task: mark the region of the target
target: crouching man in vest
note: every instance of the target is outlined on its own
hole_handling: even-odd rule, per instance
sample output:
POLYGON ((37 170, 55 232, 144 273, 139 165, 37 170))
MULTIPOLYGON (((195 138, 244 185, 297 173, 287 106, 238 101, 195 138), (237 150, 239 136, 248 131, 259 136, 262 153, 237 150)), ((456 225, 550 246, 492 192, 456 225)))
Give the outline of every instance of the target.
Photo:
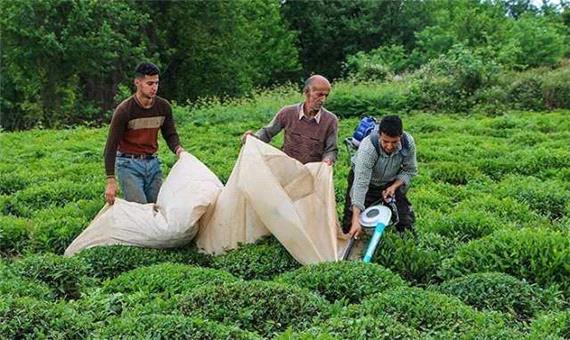
POLYGON ((385 201, 394 197, 399 217, 399 223, 395 226, 400 233, 406 230, 414 231, 415 216, 406 194, 412 179, 417 173, 416 147, 412 136, 403 131, 402 121, 398 116, 393 115, 382 117, 378 131, 373 131, 370 135, 363 139, 352 161, 353 166, 349 173, 343 222, 343 231, 353 237, 358 237, 362 232, 359 220, 360 213, 367 207, 381 199, 385 201))
POLYGON ((324 162, 329 165, 333 165, 337 157, 338 150, 337 146, 338 120, 336 116, 323 107, 331 89, 331 85, 327 79, 319 75, 315 75, 306 80, 304 88, 305 102, 288 106, 281 109, 267 126, 254 133, 250 131, 245 132, 241 139, 244 143, 247 135, 252 135, 267 143, 282 130, 284 130, 284 143, 282 149, 284 153, 304 164, 311 162, 324 162))

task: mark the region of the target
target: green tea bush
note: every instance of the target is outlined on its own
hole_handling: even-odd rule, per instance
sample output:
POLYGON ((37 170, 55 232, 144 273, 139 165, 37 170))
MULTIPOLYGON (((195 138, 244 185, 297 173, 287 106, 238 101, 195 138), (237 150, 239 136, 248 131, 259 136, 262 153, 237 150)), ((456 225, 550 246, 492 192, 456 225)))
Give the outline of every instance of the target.
POLYGON ((64 257, 48 253, 44 254, 30 255, 13 263, 12 270, 17 274, 23 277, 43 282, 53 289, 58 298, 74 299, 79 298, 82 284, 89 271, 89 266, 86 262, 79 258, 73 257, 64 257))
POLYGON ((419 332, 414 329, 407 327, 396 321, 392 317, 385 314, 370 316, 356 316, 346 315, 338 316, 328 319, 319 325, 301 333, 283 335, 277 339, 338 339, 421 339, 419 332))
POLYGON ((225 325, 215 322, 202 320, 198 318, 192 318, 179 315, 164 315, 156 314, 137 317, 114 318, 110 320, 108 325, 94 333, 94 337, 103 339, 120 338, 138 338, 161 339, 252 339, 261 339, 261 337, 249 332, 240 330, 239 328, 225 325))
POLYGON ((433 288, 442 293, 455 296, 467 304, 479 310, 494 310, 511 314, 521 321, 526 321, 532 318, 539 311, 556 309, 560 307, 555 296, 550 296, 541 289, 533 286, 527 283, 507 274, 494 272, 489 272, 485 273, 476 273, 449 280, 433 288))
POLYGON ((531 323, 530 338, 535 339, 570 339, 570 311, 565 311, 545 314, 537 318, 531 323))
POLYGON ((298 268, 300 265, 274 237, 263 239, 254 244, 243 245, 237 249, 230 251, 224 255, 213 257, 212 262, 212 267, 226 271, 238 277, 248 280, 252 279, 269 280, 279 274, 298 268))
POLYGON ((0 195, 11 195, 22 189, 26 188, 29 184, 29 180, 25 177, 19 173, 0 173, 0 195))
POLYGON ((183 264, 163 263, 146 267, 138 268, 120 275, 104 284, 104 292, 113 293, 119 292, 123 293, 144 292, 148 294, 155 294, 159 293, 167 297, 174 294, 185 293, 203 285, 214 285, 226 282, 234 282, 238 280, 232 275, 226 272, 214 269, 197 267, 183 264))
POLYGON ((50 301, 54 299, 55 295, 47 284, 42 283, 16 276, 3 277, 0 273, 0 296, 4 297, 8 296, 13 297, 28 297, 40 300, 50 301))
POLYGON ((122 273, 137 268, 165 262, 188 264, 193 264, 201 266, 208 266, 210 260, 209 256, 199 253, 193 248, 189 247, 174 249, 156 249, 116 245, 118 246, 103 246, 86 249, 75 255, 87 262, 90 266, 90 275, 102 279, 115 277, 122 273))
POLYGON ((100 197, 100 193, 94 186, 89 183, 78 183, 70 181, 66 179, 61 179, 55 182, 50 182, 35 186, 31 186, 12 195, 7 203, 4 207, 4 214, 11 214, 23 217, 31 217, 34 212, 49 207, 63 207, 69 203, 84 199, 88 200, 100 197))
POLYGON ((358 261, 343 261, 339 262, 325 263, 315 265, 305 266, 295 271, 283 274, 276 278, 276 281, 294 285, 314 291, 325 297, 328 301, 333 302, 339 300, 343 300, 353 303, 358 303, 366 296, 405 284, 400 277, 389 270, 375 264, 371 264, 358 261))
POLYGON ((260 281, 246 281, 212 286, 204 286, 193 291, 183 299, 180 307, 183 314, 205 318, 209 320, 232 324, 242 329, 257 332, 261 335, 267 337, 277 332, 283 331, 289 326, 299 329, 312 325, 312 319, 328 314, 328 304, 324 299, 313 293, 295 286, 288 286, 280 283, 260 281))
POLYGON ((564 216, 565 212, 566 204, 570 199, 570 189, 566 183, 562 183, 554 180, 541 180, 535 177, 515 176, 508 176, 502 181, 493 190, 500 195, 512 197, 519 201, 527 204, 538 213, 551 219, 558 219, 564 216))
POLYGON ((464 185, 473 180, 481 176, 481 174, 477 167, 472 166, 463 162, 438 162, 434 164, 430 164, 430 172, 431 176, 434 180, 441 181, 451 184, 458 185, 464 185))
POLYGON ((490 234, 496 230, 506 227, 502 223, 493 216, 484 211, 465 209, 456 209, 455 211, 437 216, 435 216, 428 220, 424 218, 422 230, 439 234, 445 237, 463 241, 467 241, 480 238, 490 234))
POLYGON ((570 267, 566 264, 570 263, 570 238, 567 231, 559 232, 546 229, 522 229, 520 230, 500 230, 486 237, 471 242, 459 248, 453 257, 443 261, 439 275, 447 279, 471 273, 494 271, 506 273, 520 279, 525 279, 545 287, 557 284, 565 292, 566 296, 570 296, 570 283, 567 278, 570 277, 570 267))
POLYGON ((464 304, 458 299, 441 294, 416 288, 401 287, 374 295, 362 302, 361 309, 361 314, 373 316, 384 314, 405 325, 427 334, 440 331, 448 331, 457 337, 472 329, 481 330, 487 328, 499 330, 505 326, 503 318, 499 314, 479 312, 464 304))
POLYGON ((0 218, 0 256, 13 256, 21 254, 28 244, 30 240, 31 223, 26 219, 19 218, 12 216, 2 216, 0 218))
POLYGON ((394 232, 387 232, 383 236, 377 249, 373 262, 389 269, 398 274, 407 281, 413 284, 426 284, 438 281, 437 273, 443 260, 452 256, 457 245, 457 242, 446 238, 440 235, 432 233, 419 233, 417 242, 409 233, 403 236, 394 232))
POLYGON ((35 300, 31 298, 2 298, 0 301, 0 332, 3 338, 16 339, 24 338, 35 339, 73 339, 86 338, 92 330, 92 324, 90 319, 86 316, 82 315, 63 302, 55 304, 42 301, 35 300))

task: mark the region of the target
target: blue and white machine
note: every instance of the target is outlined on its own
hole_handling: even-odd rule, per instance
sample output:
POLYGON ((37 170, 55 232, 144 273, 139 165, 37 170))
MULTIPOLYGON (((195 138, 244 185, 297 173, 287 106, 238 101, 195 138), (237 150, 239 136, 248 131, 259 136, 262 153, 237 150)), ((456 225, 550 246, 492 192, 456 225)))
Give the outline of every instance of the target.
MULTIPOLYGON (((365 232, 373 232, 372 236, 362 260, 367 263, 371 262, 373 256, 377 248, 381 238, 386 228, 393 223, 393 224, 397 224, 399 220, 394 198, 390 198, 386 203, 388 206, 381 204, 372 205, 363 211, 360 215, 359 222, 365 232), (392 217, 394 214, 394 221, 392 221, 392 217)), ((343 260, 347 260, 349 257, 353 246, 356 239, 352 237, 343 256, 343 260)))

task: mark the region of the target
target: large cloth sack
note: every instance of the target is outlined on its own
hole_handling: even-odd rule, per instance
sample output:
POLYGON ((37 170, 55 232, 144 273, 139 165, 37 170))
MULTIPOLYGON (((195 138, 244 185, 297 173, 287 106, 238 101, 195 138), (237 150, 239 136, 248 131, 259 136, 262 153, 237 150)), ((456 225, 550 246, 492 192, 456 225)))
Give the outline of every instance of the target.
POLYGON ((65 255, 72 255, 83 249, 103 245, 117 245, 117 244, 157 248, 179 247, 188 243, 194 238, 199 228, 198 221, 215 201, 223 186, 217 177, 202 163, 189 153, 182 153, 180 158, 173 167, 160 190, 156 204, 140 204, 117 199, 113 205, 106 205, 99 213, 87 228, 77 237, 65 251, 65 255))
POLYGON ((211 207, 201 222, 201 227, 195 243, 206 253, 218 254, 237 247, 241 243, 251 243, 264 235, 273 234, 297 261, 306 264, 337 260, 346 247, 346 240, 338 234, 335 200, 331 167, 321 162, 304 165, 275 148, 252 137, 248 137, 226 186, 219 196, 216 204, 211 207))

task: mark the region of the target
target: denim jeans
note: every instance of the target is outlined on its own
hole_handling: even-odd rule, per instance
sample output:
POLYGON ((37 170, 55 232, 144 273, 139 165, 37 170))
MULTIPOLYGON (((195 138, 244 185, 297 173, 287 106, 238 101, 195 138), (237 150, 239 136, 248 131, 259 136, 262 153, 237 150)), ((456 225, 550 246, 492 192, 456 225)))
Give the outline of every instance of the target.
POLYGON ((160 162, 157 157, 146 159, 136 159, 116 156, 116 171, 118 178, 121 191, 125 200, 144 204, 147 203, 156 203, 159 190, 162 184, 162 175, 160 167, 160 162))

